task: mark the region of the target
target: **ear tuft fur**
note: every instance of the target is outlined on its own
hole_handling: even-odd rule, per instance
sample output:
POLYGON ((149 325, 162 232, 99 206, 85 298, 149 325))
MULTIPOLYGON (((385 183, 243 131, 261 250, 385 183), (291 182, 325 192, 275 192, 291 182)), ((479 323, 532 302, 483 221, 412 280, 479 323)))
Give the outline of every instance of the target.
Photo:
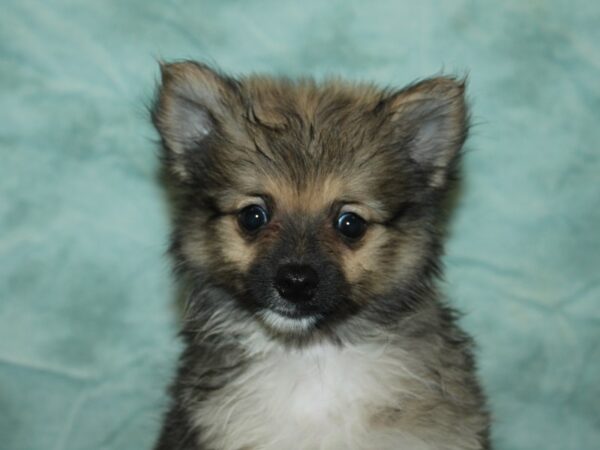
POLYGON ((420 82, 397 93, 389 100, 393 122, 402 134, 403 144, 408 151, 411 159, 430 174, 430 184, 434 187, 440 187, 445 181, 449 171, 453 165, 466 138, 468 129, 467 110, 464 96, 465 86, 464 80, 460 81, 447 77, 437 77, 420 82))
POLYGON ((153 122, 162 139, 163 144, 170 160, 174 161, 176 173, 184 174, 184 166, 177 161, 188 152, 201 150, 208 136, 215 132, 220 121, 225 121, 232 107, 231 100, 234 96, 231 92, 234 82, 205 65, 194 62, 185 61, 167 64, 161 63, 161 81, 152 113, 153 122))

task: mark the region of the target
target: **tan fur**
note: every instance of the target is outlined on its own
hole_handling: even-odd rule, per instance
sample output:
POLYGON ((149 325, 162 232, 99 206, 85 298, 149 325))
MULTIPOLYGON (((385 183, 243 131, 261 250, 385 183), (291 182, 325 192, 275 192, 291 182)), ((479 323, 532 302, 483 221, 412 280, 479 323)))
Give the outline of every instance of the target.
POLYGON ((225 244, 223 248, 224 255, 227 261, 237 265, 240 271, 244 272, 247 271, 254 258, 257 249, 246 242, 240 235, 239 228, 236 222, 236 218, 231 216, 222 221, 222 236, 225 244))
POLYGON ((214 243, 200 229, 200 224, 196 230, 192 227, 183 242, 183 251, 189 260, 199 266, 205 265, 209 261, 216 259, 216 258, 223 259, 225 263, 232 265, 242 272, 246 272, 249 266, 252 262, 256 253, 256 247, 245 240, 240 233, 236 218, 233 214, 224 217, 220 222, 219 231, 219 238, 222 244, 220 247, 222 254, 215 254, 214 243))
POLYGON ((265 191, 271 195, 276 201, 277 209, 284 213, 294 213, 315 214, 326 210, 345 193, 343 181, 338 177, 332 175, 328 175, 320 178, 307 181, 306 185, 303 189, 299 190, 290 185, 288 181, 284 179, 269 179, 265 186, 265 191))

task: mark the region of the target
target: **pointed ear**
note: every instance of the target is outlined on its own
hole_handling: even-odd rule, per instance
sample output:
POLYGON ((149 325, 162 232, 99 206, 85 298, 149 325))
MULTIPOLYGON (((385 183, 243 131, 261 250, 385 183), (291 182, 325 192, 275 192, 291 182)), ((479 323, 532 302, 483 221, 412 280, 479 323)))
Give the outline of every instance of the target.
POLYGON ((429 184, 433 187, 441 187, 445 182, 449 172, 457 159, 461 148, 466 138, 468 130, 467 110, 464 97, 465 83, 448 77, 439 77, 423 81, 397 93, 390 99, 391 119, 400 135, 403 146, 408 152, 411 159, 416 163, 428 174, 429 184))
POLYGON ((209 136, 217 132, 220 127, 232 117, 236 95, 236 81, 221 75, 207 66, 193 62, 180 62, 169 64, 161 64, 161 82, 152 113, 153 122, 162 139, 165 149, 177 172, 184 174, 183 156, 188 152, 201 149, 209 136))

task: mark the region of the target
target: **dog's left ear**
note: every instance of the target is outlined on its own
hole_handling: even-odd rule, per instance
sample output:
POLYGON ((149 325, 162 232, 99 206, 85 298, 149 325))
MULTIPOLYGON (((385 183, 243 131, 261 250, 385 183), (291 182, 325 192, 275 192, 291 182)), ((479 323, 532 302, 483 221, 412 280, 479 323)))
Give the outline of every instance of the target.
POLYGON ((467 110, 464 96, 465 82, 446 77, 437 77, 420 82, 392 95, 387 102, 388 109, 398 142, 408 152, 409 156, 427 175, 429 185, 435 188, 443 186, 451 169, 457 160, 461 148, 467 136, 468 126, 467 110))

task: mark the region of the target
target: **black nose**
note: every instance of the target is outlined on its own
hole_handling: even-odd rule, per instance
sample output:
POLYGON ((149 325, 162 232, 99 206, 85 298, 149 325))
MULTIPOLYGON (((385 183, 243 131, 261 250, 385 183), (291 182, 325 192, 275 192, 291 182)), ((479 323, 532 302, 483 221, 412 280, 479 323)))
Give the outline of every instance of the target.
POLYGON ((284 298, 293 302, 303 302, 311 299, 314 295, 319 282, 319 278, 317 272, 309 266, 303 265, 287 264, 279 268, 275 278, 275 286, 280 295, 284 298))

